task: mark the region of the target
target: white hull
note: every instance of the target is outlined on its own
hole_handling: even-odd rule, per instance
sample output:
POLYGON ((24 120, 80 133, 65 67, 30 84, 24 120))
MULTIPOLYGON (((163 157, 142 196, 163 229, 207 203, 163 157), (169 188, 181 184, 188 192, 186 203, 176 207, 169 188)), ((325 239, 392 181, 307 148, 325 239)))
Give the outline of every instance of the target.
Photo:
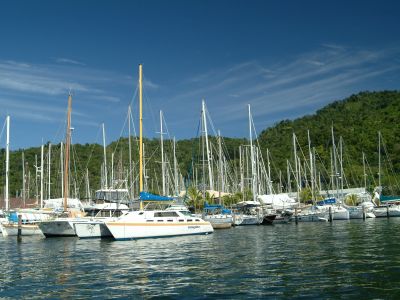
MULTIPOLYGON (((21 226, 21 235, 23 236, 42 235, 42 233, 37 224, 24 224, 22 225, 21 226)), ((0 225, 1 230, 4 237, 9 236, 17 236, 18 234, 18 224, 4 224, 4 223, 0 225)))
POLYGON ((165 237, 185 235, 207 234, 213 232, 213 229, 210 223, 198 218, 191 216, 186 216, 178 211, 134 211, 128 213, 113 221, 108 221, 105 223, 115 240, 122 240, 146 238, 159 237, 165 237))
POLYGON ((389 213, 389 217, 400 217, 400 207, 398 206, 393 206, 388 209, 385 207, 378 207, 373 209, 374 213, 377 218, 387 217, 388 212, 389 213))
POLYGON ((364 218, 364 214, 365 212, 365 218, 375 218, 375 216, 373 212, 369 211, 364 211, 363 208, 364 207, 347 207, 348 211, 349 211, 350 219, 362 219, 364 218))
POLYGON ((262 221, 262 217, 260 217, 256 215, 235 214, 234 217, 234 224, 235 226, 252 225, 260 225, 262 221))
POLYGON ((231 228, 233 221, 233 219, 231 215, 217 214, 213 215, 208 215, 204 216, 204 220, 211 223, 212 227, 215 229, 220 229, 231 228))
POLYGON ((105 221, 95 220, 94 221, 82 222, 76 222, 74 223, 74 227, 76 235, 80 238, 99 238, 112 237, 111 233, 105 224, 105 221))
POLYGON ((332 216, 333 220, 348 220, 350 219, 350 215, 348 210, 342 207, 333 210, 332 216))
POLYGON ((43 233, 46 237, 50 237, 71 236, 76 236, 75 229, 74 231, 73 223, 74 221, 78 221, 80 219, 59 218, 61 219, 50 220, 52 221, 46 221, 39 223, 39 227, 43 233))
MULTIPOLYGON (((328 220, 325 215, 319 213, 317 214, 310 213, 308 214, 299 214, 297 217, 297 222, 327 222, 328 220)), ((296 216, 292 217, 296 220, 296 216)))

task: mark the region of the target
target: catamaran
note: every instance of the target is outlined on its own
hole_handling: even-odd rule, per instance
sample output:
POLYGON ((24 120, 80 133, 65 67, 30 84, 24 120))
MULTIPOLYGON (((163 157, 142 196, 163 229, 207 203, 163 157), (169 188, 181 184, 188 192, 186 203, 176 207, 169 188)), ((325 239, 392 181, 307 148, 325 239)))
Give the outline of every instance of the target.
POLYGON ((162 237, 199 234, 208 234, 214 232, 211 224, 199 218, 194 217, 190 214, 185 214, 180 211, 152 210, 145 210, 143 206, 144 201, 153 199, 159 197, 148 193, 143 192, 143 136, 142 132, 143 128, 142 115, 142 98, 143 94, 142 87, 142 65, 139 65, 139 177, 140 199, 140 210, 127 212, 117 219, 105 223, 115 240, 137 239, 139 238, 162 237))

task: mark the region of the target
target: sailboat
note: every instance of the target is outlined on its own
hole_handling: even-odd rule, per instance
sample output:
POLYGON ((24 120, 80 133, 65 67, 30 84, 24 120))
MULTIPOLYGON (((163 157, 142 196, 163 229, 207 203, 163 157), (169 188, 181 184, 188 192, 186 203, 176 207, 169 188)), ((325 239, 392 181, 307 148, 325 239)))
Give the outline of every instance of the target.
MULTIPOLYGON (((46 237, 65 236, 75 236, 76 234, 73 225, 74 221, 78 220, 84 216, 83 207, 80 203, 80 201, 76 201, 76 199, 69 199, 69 158, 70 154, 71 132, 71 116, 72 96, 70 92, 68 99, 67 125, 66 134, 66 147, 64 163, 64 180, 63 184, 64 188, 63 207, 63 213, 64 217, 58 217, 52 220, 44 221, 39 223, 39 227, 42 232, 46 237), (78 205, 70 205, 74 202, 78 202, 78 205)), ((61 203, 61 198, 56 201, 61 203)))
POLYGON ((45 212, 40 210, 32 209, 22 209, 10 210, 9 199, 9 147, 10 141, 9 137, 10 125, 10 116, 7 116, 6 121, 6 170, 5 199, 5 212, 2 212, 0 219, 0 230, 3 236, 17 236, 20 228, 20 235, 25 236, 36 235, 40 235, 42 234, 38 226, 38 222, 47 219, 51 217, 51 212, 45 212), (21 223, 19 226, 18 224, 20 218, 21 223))
POLYGON ((140 210, 127 212, 115 220, 106 222, 105 224, 115 240, 121 240, 145 238, 156 237, 163 237, 202 234, 208 234, 214 232, 211 224, 200 218, 194 217, 190 214, 186 214, 179 211, 153 210, 144 210, 143 204, 145 199, 152 200, 154 195, 149 194, 143 191, 143 142, 142 101, 142 65, 139 65, 139 155, 139 178, 140 200, 140 210))

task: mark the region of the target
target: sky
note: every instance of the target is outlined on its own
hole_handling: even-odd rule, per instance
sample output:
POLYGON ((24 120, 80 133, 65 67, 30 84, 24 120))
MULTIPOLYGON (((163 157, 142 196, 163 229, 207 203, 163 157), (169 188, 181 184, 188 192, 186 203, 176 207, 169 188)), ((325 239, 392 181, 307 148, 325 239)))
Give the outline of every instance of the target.
POLYGON ((398 16, 400 1, 244 1, 240 0, 144 1, 93 1, 89 0, 47 1, 1 1, 0 3, 0 106, 1 148, 5 143, 4 121, 8 113, 11 119, 10 139, 12 149, 40 146, 42 142, 58 143, 64 139, 68 93, 73 95, 72 113, 73 143, 102 143, 101 124, 105 123, 106 143, 128 135, 127 116, 128 105, 132 105, 133 124, 138 129, 138 65, 143 63, 144 81, 144 133, 146 137, 157 137, 159 130, 159 110, 163 111, 169 137, 180 139, 197 137, 201 110, 201 100, 205 100, 210 121, 209 133, 213 135, 219 129, 224 137, 248 137, 248 119, 247 104, 250 104, 255 126, 258 132, 284 119, 292 119, 313 113, 329 103, 366 90, 399 90, 400 70, 400 22, 398 16))

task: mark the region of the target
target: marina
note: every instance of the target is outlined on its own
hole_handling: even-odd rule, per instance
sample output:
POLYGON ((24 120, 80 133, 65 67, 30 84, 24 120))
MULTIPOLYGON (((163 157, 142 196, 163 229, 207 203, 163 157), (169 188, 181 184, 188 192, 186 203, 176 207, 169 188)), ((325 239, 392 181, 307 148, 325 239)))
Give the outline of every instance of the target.
POLYGON ((0 2, 0 35, 0 299, 289 299, 400 299, 400 239, 398 235, 400 228, 400 45, 400 1, 318 1, 212 0, 190 1, 135 0, 127 1, 27 0, 0 2))

